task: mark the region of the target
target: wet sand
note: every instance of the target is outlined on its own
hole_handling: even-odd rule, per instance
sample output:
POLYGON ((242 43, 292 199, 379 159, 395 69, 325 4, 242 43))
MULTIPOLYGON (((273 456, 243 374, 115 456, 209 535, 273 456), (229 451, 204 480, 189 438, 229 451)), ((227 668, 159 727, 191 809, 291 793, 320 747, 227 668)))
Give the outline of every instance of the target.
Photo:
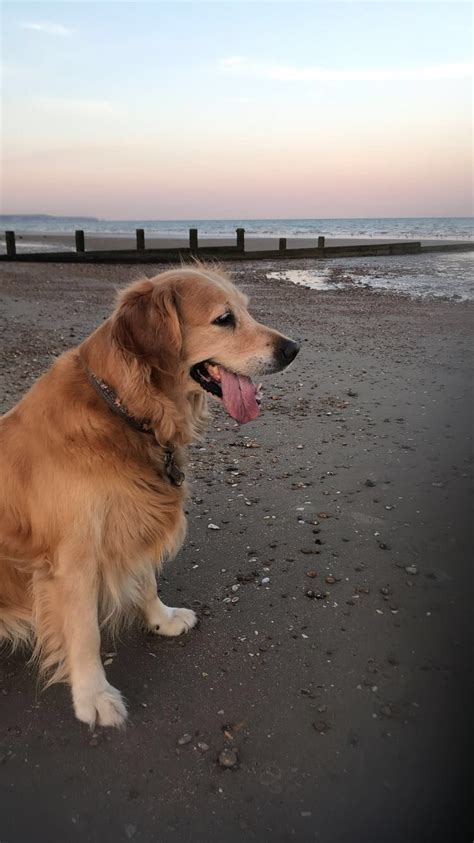
MULTIPOLYGON (((155 639, 132 631, 115 647, 104 642, 108 677, 128 699, 131 722, 124 733, 100 730, 94 735, 74 720, 67 689, 62 685, 37 693, 34 673, 20 653, 2 660, 0 779, 2 791, 2 841, 144 841, 319 841, 334 843, 470 840, 467 810, 470 713, 469 685, 472 564, 471 342, 474 304, 408 298, 359 289, 322 293, 265 278, 265 271, 286 268, 281 261, 274 267, 251 263, 234 267, 236 281, 249 294, 255 316, 302 340, 302 352, 288 372, 266 378, 261 418, 240 429, 216 407, 205 442, 192 448, 188 541, 160 582, 165 603, 195 607, 201 619, 199 628, 180 640, 155 639), (235 752, 237 764, 224 770, 216 760, 226 746, 235 752)), ((107 314, 116 289, 142 272, 130 267, 1 264, 0 269, 0 411, 8 409, 57 354, 84 338, 107 314)))

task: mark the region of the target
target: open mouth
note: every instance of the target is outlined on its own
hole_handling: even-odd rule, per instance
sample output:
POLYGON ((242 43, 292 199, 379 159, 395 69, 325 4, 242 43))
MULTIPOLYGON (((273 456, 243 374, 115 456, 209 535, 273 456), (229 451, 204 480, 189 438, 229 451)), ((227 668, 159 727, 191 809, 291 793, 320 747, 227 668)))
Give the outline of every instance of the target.
POLYGON ((194 365, 190 372, 192 378, 206 391, 214 397, 221 400, 229 415, 241 424, 251 421, 259 416, 261 399, 260 386, 256 387, 248 376, 240 375, 229 370, 213 361, 207 360, 194 365))

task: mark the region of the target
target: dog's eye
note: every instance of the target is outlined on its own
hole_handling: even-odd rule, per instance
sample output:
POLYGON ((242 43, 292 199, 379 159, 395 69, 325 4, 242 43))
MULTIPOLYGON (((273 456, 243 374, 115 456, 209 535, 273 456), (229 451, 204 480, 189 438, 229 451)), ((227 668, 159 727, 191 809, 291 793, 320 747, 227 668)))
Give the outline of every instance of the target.
POLYGON ((235 326, 235 316, 231 311, 227 311, 219 316, 213 320, 213 324, 221 326, 235 326))

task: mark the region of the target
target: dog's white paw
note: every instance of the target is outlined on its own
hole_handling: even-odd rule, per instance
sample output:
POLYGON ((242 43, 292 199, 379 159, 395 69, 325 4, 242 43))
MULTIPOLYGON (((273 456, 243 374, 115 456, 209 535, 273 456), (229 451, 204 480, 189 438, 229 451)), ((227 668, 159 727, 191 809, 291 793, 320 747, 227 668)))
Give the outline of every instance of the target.
POLYGON ((120 692, 115 688, 107 683, 105 687, 98 689, 83 689, 73 694, 74 710, 77 718, 92 728, 96 725, 118 727, 124 726, 127 716, 127 710, 120 692))
POLYGON ((196 625, 198 619, 195 612, 186 608, 176 608, 166 607, 166 615, 159 618, 159 622, 151 627, 151 631, 158 635, 171 636, 177 636, 188 631, 196 625))

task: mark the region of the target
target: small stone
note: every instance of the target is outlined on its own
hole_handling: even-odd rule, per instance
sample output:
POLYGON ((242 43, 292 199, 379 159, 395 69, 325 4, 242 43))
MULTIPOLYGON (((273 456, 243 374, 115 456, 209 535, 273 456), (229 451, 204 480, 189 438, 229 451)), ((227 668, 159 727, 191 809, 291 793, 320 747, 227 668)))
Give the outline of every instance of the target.
POLYGON ((329 592, 322 592, 318 590, 314 591, 312 590, 308 590, 305 595, 311 599, 324 600, 325 598, 329 596, 329 592))
POLYGON ((371 488, 376 486, 376 483, 372 480, 369 477, 367 480, 366 478, 365 484, 366 486, 371 488))
POLYGON ((306 576, 310 578, 314 578, 317 576, 317 572, 314 570, 309 570, 306 572, 306 576))
POLYGON ((315 697, 314 693, 309 689, 302 688, 301 690, 300 688, 300 693, 304 696, 309 698, 314 699, 315 697))
POLYGON ((206 526, 208 526, 208 529, 215 530, 220 530, 220 527, 212 523, 210 523, 206 526))
POLYGON ((232 768, 236 766, 238 762, 238 758, 236 752, 229 748, 224 748, 226 749, 222 750, 218 757, 218 761, 220 766, 226 768, 232 768))
POLYGON ((336 580, 334 576, 330 575, 325 577, 325 582, 328 584, 335 584, 336 582, 336 580))
POLYGON ((183 746, 191 742, 192 741, 192 737, 190 734, 186 733, 180 737, 177 742, 179 746, 183 746))
POLYGON ((201 741, 197 743, 197 745, 198 749, 202 752, 207 752, 209 749, 209 745, 206 743, 201 741))
POLYGON ((411 575, 417 575, 418 571, 417 567, 414 565, 410 565, 405 567, 406 574, 407 573, 411 575))

